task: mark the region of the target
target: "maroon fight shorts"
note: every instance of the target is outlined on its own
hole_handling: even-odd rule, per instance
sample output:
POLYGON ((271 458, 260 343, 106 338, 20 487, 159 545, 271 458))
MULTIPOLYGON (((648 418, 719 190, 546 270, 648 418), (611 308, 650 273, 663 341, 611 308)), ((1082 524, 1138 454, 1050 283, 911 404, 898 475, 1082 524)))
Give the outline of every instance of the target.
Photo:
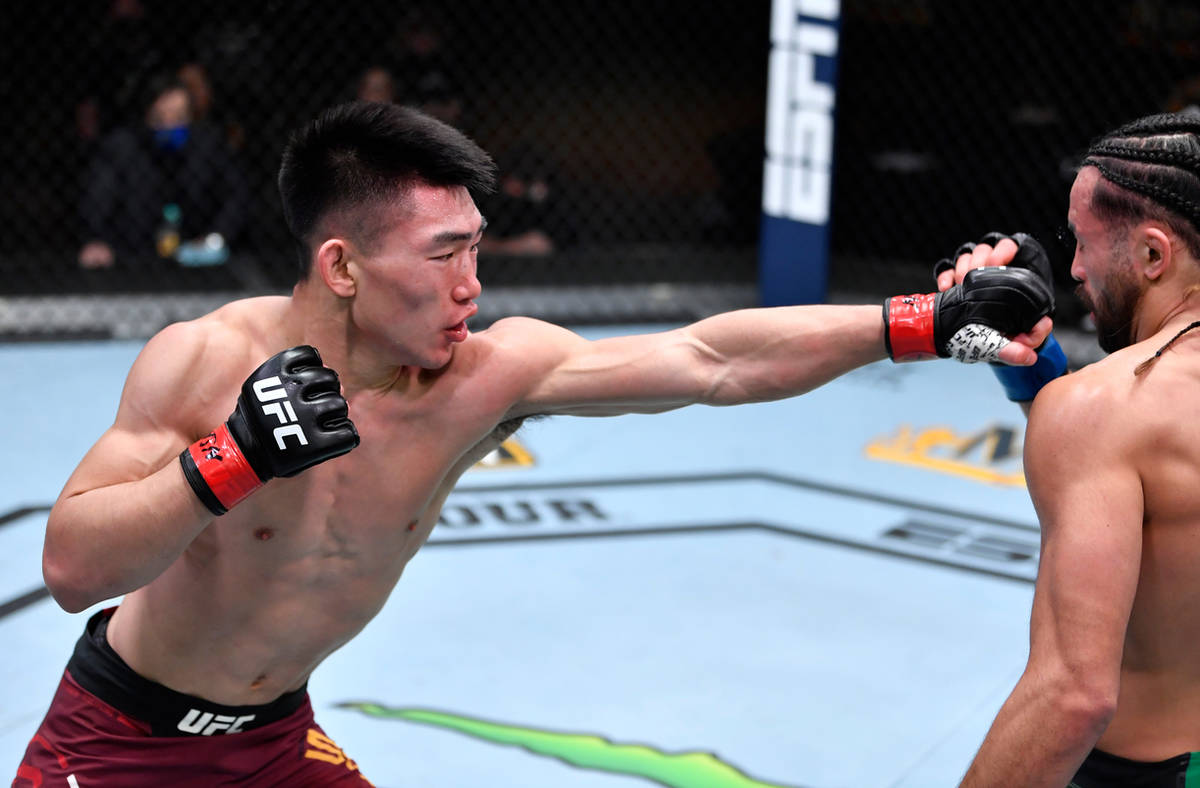
POLYGON ((369 788, 370 784, 350 759, 316 725, 306 688, 290 692, 268 704, 249 706, 224 706, 170 690, 135 673, 107 643, 105 632, 112 608, 93 615, 75 649, 46 716, 27 749, 12 786, 16 788, 213 788, 217 786, 369 788))

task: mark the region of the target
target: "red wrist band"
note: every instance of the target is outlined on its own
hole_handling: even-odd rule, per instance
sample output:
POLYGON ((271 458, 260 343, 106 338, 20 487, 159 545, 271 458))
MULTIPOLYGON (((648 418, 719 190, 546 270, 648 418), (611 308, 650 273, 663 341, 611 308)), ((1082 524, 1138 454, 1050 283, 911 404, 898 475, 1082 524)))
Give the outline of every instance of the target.
POLYGON ((886 335, 889 353, 895 362, 917 361, 938 357, 934 336, 935 294, 916 294, 907 296, 896 296, 888 299, 886 313, 886 335))
POLYGON ((181 455, 185 475, 200 498, 215 514, 221 515, 264 484, 242 452, 230 433, 227 424, 222 424, 214 432, 190 445, 181 455))

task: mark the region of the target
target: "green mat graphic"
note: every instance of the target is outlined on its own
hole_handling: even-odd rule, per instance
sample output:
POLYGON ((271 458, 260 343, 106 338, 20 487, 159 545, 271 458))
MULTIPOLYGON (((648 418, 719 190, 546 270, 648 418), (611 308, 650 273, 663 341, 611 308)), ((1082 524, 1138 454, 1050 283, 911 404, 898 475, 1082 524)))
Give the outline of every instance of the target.
POLYGON ((783 784, 756 780, 708 752, 667 753, 646 745, 616 743, 596 735, 565 733, 499 723, 434 710, 410 708, 393 708, 370 702, 348 702, 337 705, 341 708, 352 709, 377 718, 403 720, 449 729, 495 744, 521 747, 535 754, 553 758, 579 768, 645 778, 670 788, 797 788, 783 784))

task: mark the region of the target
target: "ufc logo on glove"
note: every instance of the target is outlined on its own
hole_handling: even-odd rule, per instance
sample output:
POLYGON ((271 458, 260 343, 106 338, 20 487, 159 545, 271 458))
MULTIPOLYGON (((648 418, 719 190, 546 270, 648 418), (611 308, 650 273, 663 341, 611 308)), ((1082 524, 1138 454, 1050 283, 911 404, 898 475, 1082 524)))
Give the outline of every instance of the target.
POLYGON ((308 445, 308 440, 301 426, 297 424, 298 420, 292 404, 288 399, 282 382, 277 375, 254 382, 252 387, 259 403, 271 403, 263 405, 262 412, 266 415, 274 415, 282 426, 275 428, 272 433, 280 450, 287 450, 284 438, 291 435, 296 437, 300 445, 308 445))
POLYGON ((273 478, 293 476, 316 464, 344 454, 358 445, 359 436, 348 416, 348 406, 341 394, 337 373, 323 365, 316 349, 303 344, 277 353, 261 365, 244 381, 232 415, 212 433, 186 448, 179 457, 184 475, 201 502, 215 515, 221 515, 273 478))

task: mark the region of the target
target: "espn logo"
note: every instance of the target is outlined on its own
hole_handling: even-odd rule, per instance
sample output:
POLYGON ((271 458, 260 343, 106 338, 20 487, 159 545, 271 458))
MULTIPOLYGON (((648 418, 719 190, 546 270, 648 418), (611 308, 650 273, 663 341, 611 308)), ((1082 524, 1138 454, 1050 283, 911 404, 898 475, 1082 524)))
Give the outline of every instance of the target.
POLYGON ((183 719, 175 726, 182 732, 194 735, 210 736, 220 732, 227 734, 241 732, 243 725, 253 720, 256 715, 246 715, 237 717, 225 715, 219 715, 194 709, 190 709, 183 719))
POLYGON ((833 68, 818 68, 818 58, 832 64, 838 53, 839 0, 773 0, 772 11, 765 168, 764 173, 763 210, 766 215, 808 224, 825 225, 829 219, 831 192, 831 173, 833 164, 835 87, 830 78, 833 68))
POLYGON ((308 440, 299 424, 291 402, 287 398, 281 379, 277 375, 253 382, 253 390, 265 415, 274 415, 281 425, 272 430, 279 449, 286 450, 284 438, 290 436, 295 437, 300 445, 308 445, 308 440))

